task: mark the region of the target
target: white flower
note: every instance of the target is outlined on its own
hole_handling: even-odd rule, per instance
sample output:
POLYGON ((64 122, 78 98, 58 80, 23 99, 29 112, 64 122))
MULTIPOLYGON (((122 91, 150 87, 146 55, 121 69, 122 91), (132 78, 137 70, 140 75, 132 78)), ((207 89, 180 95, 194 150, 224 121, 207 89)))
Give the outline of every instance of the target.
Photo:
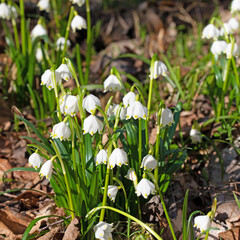
POLYGON ((149 193, 154 194, 155 194, 155 185, 151 182, 148 180, 144 178, 138 183, 138 184, 136 188, 137 197, 138 196, 142 195, 145 199, 146 198, 151 194, 149 193))
POLYGON ((194 218, 194 226, 200 229, 201 232, 203 232, 209 228, 211 227, 211 222, 210 218, 206 215, 202 216, 198 216, 194 218))
POLYGON ((156 168, 158 164, 157 160, 151 155, 150 156, 149 154, 145 156, 142 161, 141 168, 144 168, 144 170, 152 170, 156 168))
POLYGON ((130 119, 132 117, 135 119, 140 119, 138 118, 146 119, 147 115, 148 115, 148 111, 146 107, 138 101, 135 101, 134 103, 127 108, 127 118, 125 119, 130 119))
MULTIPOLYGON (((61 37, 57 39, 56 44, 57 50, 63 50, 64 48, 65 41, 65 37, 61 37)), ((66 45, 68 47, 70 47, 71 44, 69 40, 67 40, 66 45)))
POLYGON ((66 81, 68 81, 72 76, 72 75, 67 65, 62 63, 56 70, 56 74, 57 72, 61 77, 63 79, 66 81))
POLYGON ((128 92, 123 98, 123 99, 124 108, 126 108, 130 105, 135 102, 136 94, 133 92, 128 92))
POLYGON ((53 165, 52 160, 49 160, 45 162, 42 166, 39 173, 41 177, 45 176, 48 180, 50 180, 52 173, 53 169, 53 165))
POLYGON ((236 11, 240 11, 240 0, 233 0, 231 4, 231 13, 232 13, 236 11))
POLYGON ((108 108, 107 112, 107 116, 110 117, 116 116, 115 115, 115 110, 116 106, 120 106, 118 104, 112 103, 108 108))
POLYGON ((138 181, 137 180, 137 176, 135 170, 133 168, 129 168, 131 169, 128 169, 127 175, 125 177, 130 180, 134 182, 138 181))
POLYGON ((39 46, 36 50, 35 56, 38 62, 41 62, 43 59, 43 55, 42 50, 39 46))
POLYGON ((118 187, 113 185, 108 185, 108 187, 107 194, 111 201, 115 202, 116 196, 118 191, 118 187))
POLYGON ((49 0, 40 0, 37 5, 38 6, 40 11, 44 11, 49 12, 50 8, 50 5, 49 0))
POLYGON ((117 91, 122 89, 122 86, 120 82, 116 76, 114 75, 109 75, 106 80, 105 80, 103 84, 104 84, 104 92, 109 91, 117 91))
POLYGON ((63 96, 60 100, 60 109, 61 111, 64 115, 68 115, 75 116, 79 110, 78 105, 78 100, 76 96, 72 95, 67 95, 67 94, 63 96))
POLYGON ((222 36, 226 33, 227 35, 232 33, 232 30, 229 24, 228 23, 224 23, 222 28, 220 30, 219 35, 222 36))
POLYGON ((46 30, 41 24, 38 24, 32 29, 31 34, 31 38, 34 39, 38 37, 44 36, 47 35, 47 31, 46 30))
POLYGON ((5 3, 0 3, 0 18, 8 20, 11 18, 11 10, 9 6, 10 5, 8 5, 5 3))
POLYGON ((103 128, 103 124, 96 116, 92 115, 88 116, 84 121, 83 127, 84 133, 84 134, 89 133, 91 134, 89 135, 92 135, 96 133, 97 131, 100 135, 102 132, 103 128))
POLYGON ((74 17, 71 22, 71 27, 74 33, 75 31, 76 33, 76 29, 80 30, 82 29, 86 29, 87 27, 86 20, 82 17, 78 15, 74 16, 74 17))
POLYGON ((111 169, 115 167, 115 165, 120 166, 121 168, 122 164, 123 164, 127 165, 128 163, 127 153, 123 150, 119 148, 115 148, 112 152, 109 158, 110 165, 111 169))
POLYGON ((233 31, 237 30, 239 27, 239 22, 235 19, 237 18, 233 18, 233 17, 229 19, 228 24, 232 30, 233 31))
POLYGON ((227 42, 225 41, 219 40, 215 40, 217 41, 214 41, 211 47, 211 49, 210 49, 213 55, 216 56, 220 55, 222 52, 223 54, 227 46, 227 42))
POLYGON ((35 152, 36 153, 31 154, 28 160, 29 164, 29 166, 32 166, 36 169, 40 167, 40 166, 43 162, 43 158, 39 154, 35 152))
POLYGON ((192 128, 190 131, 190 138, 193 144, 194 143, 195 144, 196 143, 200 143, 202 140, 201 132, 197 130, 192 128))
POLYGON ((125 120, 126 119, 127 109, 122 107, 121 106, 121 110, 119 110, 120 106, 118 103, 114 108, 113 111, 115 118, 117 115, 118 111, 122 111, 120 113, 120 118, 121 120, 125 120))
POLYGON ((105 164, 107 163, 107 160, 108 158, 106 150, 102 149, 98 152, 98 153, 95 158, 95 162, 97 166, 98 165, 102 163, 105 164))
POLYGON ((70 138, 71 134, 71 130, 70 129, 67 125, 66 123, 62 122, 59 123, 54 125, 53 128, 51 135, 52 138, 55 139, 59 138, 62 142, 62 140, 66 140, 70 138))
POLYGON ((18 13, 16 8, 13 6, 9 6, 10 8, 11 14, 11 18, 17 19, 16 18, 18 17, 18 13))
POLYGON ((95 237, 96 239, 105 240, 112 240, 112 236, 111 232, 113 231, 112 224, 110 224, 100 221, 98 224, 93 227, 93 229, 95 233, 95 237))
POLYGON ((72 1, 73 4, 77 4, 80 8, 85 2, 85 0, 69 0, 72 1))
POLYGON ((238 56, 238 53, 239 49, 237 43, 234 43, 234 45, 232 50, 232 45, 233 43, 229 43, 228 45, 227 43, 227 46, 225 50, 226 55, 227 59, 231 58, 233 56, 238 56))
MULTIPOLYGON (((41 85, 46 85, 46 87, 50 90, 52 89, 54 85, 53 86, 52 73, 50 69, 49 69, 45 70, 45 71, 41 77, 41 85)), ((55 72, 55 75, 56 83, 58 83, 62 80, 61 79, 59 74, 55 72)))
POLYGON ((210 38, 216 39, 218 38, 220 33, 218 29, 212 24, 208 24, 203 30, 202 34, 202 38, 203 38, 212 39, 210 38))
POLYGON ((86 96, 83 100, 82 105, 85 110, 90 113, 93 113, 97 107, 97 106, 101 107, 101 103, 99 98, 98 98, 92 94, 90 94, 86 96))
POLYGON ((171 126, 174 122, 173 115, 172 111, 168 108, 164 108, 166 109, 163 109, 161 114, 160 125, 161 127, 165 127, 167 125, 171 126))
POLYGON ((154 67, 153 72, 150 77, 153 79, 155 79, 159 77, 160 75, 165 76, 166 76, 167 68, 165 64, 163 62, 159 61, 155 61, 154 63, 154 67))

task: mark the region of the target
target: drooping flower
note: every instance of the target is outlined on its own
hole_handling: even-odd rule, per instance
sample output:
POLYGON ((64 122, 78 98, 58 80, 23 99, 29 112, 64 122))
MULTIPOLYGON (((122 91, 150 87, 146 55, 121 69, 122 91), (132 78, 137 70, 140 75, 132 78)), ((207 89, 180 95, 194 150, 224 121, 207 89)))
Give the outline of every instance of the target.
POLYGON ((118 112, 119 111, 120 111, 120 115, 119 115, 121 120, 125 120, 126 119, 127 109, 122 107, 121 108, 120 110, 120 105, 118 104, 114 107, 113 111, 115 118, 117 116, 118 112))
POLYGON ((83 100, 82 105, 85 110, 90 113, 93 113, 97 107, 97 106, 101 107, 101 103, 99 98, 98 98, 92 94, 90 94, 86 96, 83 100))
POLYGON ((232 33, 232 30, 229 24, 228 23, 224 23, 222 28, 220 30, 219 35, 222 36, 225 34, 227 34, 227 35, 232 33))
POLYGON ((201 132, 196 129, 192 128, 190 131, 190 138, 193 144, 198 143, 200 143, 202 140, 201 132))
POLYGON ((13 19, 17 19, 18 18, 18 14, 17 9, 13 6, 12 5, 8 7, 10 7, 11 14, 11 18, 13 19))
POLYGON ((73 4, 77 4, 80 8, 85 2, 85 0, 69 0, 72 1, 73 4))
POLYGON ((49 0, 40 0, 37 5, 38 6, 40 11, 44 11, 49 12, 50 10, 50 4, 49 0))
POLYGON ((106 80, 105 80, 103 84, 104 84, 104 92, 111 91, 118 91, 122 89, 122 86, 120 82, 116 76, 111 74, 111 75, 108 76, 106 80))
POLYGON ((83 132, 84 134, 89 133, 91 134, 89 135, 92 135, 96 133, 97 131, 100 135, 102 132, 103 128, 103 124, 96 116, 92 115, 88 116, 84 121, 83 128, 84 132, 83 132))
POLYGON ((139 101, 135 101, 134 103, 127 108, 127 118, 125 119, 130 119, 132 117, 135 119, 140 119, 138 118, 146 119, 147 115, 148 115, 148 111, 146 107, 140 102, 139 101))
POLYGON ((51 135, 52 138, 55 139, 59 138, 62 142, 62 140, 67 140, 69 139, 71 135, 71 131, 67 124, 63 122, 61 122, 59 123, 54 125, 53 128, 51 135))
POLYGON ((146 198, 151 194, 149 193, 154 194, 155 194, 155 186, 152 182, 147 179, 143 178, 138 184, 136 187, 136 192, 137 196, 138 196, 142 195, 145 199, 146 198))
POLYGON ((233 31, 237 30, 239 27, 239 23, 236 18, 233 18, 233 17, 229 19, 228 24, 232 30, 233 31))
POLYGON ((112 240, 112 235, 113 227, 112 229, 113 224, 109 224, 102 221, 101 220, 98 224, 93 227, 93 229, 95 233, 95 237, 96 239, 105 240, 112 240))
POLYGON ((45 36, 47 35, 47 31, 46 30, 41 24, 38 24, 32 29, 31 34, 31 38, 34 39, 38 37, 45 36))
POLYGON ((113 185, 108 185, 108 187, 107 194, 111 201, 115 202, 116 196, 118 191, 118 187, 113 185))
POLYGON ((42 50, 39 46, 36 50, 35 56, 38 62, 41 62, 43 59, 43 55, 42 50))
POLYGON ((107 116, 110 117, 116 116, 115 115, 115 110, 116 106, 120 106, 118 104, 112 103, 108 108, 107 112, 107 116))
POLYGON ((165 64, 163 62, 159 61, 155 61, 154 63, 154 67, 153 72, 150 77, 153 79, 155 79, 159 77, 160 75, 165 76, 166 76, 167 68, 165 64))
POLYGON ((63 96, 60 100, 60 108, 61 112, 65 115, 69 115, 74 116, 78 113, 79 110, 78 105, 78 101, 76 96, 72 95, 69 95, 67 94, 63 96))
POLYGON ((124 108, 126 108, 131 105, 131 104, 135 102, 136 96, 137 95, 133 92, 128 92, 123 98, 123 99, 124 108))
POLYGON ((110 165, 111 169, 115 167, 115 165, 119 166, 120 168, 123 164, 127 165, 128 163, 127 153, 123 150, 119 148, 115 148, 112 152, 109 158, 110 165))
POLYGON ((74 17, 71 22, 71 27, 74 33, 75 31, 76 33, 77 28, 79 30, 83 29, 87 29, 87 27, 86 20, 82 17, 78 15, 74 16, 74 17))
POLYGON ((211 47, 211 49, 210 49, 213 55, 216 56, 220 55, 222 52, 223 54, 227 46, 227 42, 222 40, 217 40, 215 41, 214 41, 211 47))
POLYGON ((233 0, 231 4, 231 8, 230 6, 231 10, 231 14, 232 13, 236 11, 240 11, 240 0, 233 0))
POLYGON ((198 216, 194 218, 194 226, 200 229, 201 232, 203 232, 209 228, 211 227, 211 222, 210 217, 209 217, 206 215, 202 216, 198 216))
POLYGON ((7 4, 3 2, 4 3, 0 3, 0 18, 8 20, 11 18, 11 10, 9 6, 8 4, 7 6, 7 4))
POLYGON ((171 126, 174 122, 174 120, 172 111, 168 108, 166 106, 166 108, 162 110, 160 121, 160 126, 163 127, 168 126, 166 125, 171 126))
POLYGON ((29 166, 33 166, 35 169, 40 168, 41 164, 43 163, 43 159, 40 154, 39 154, 35 152, 36 153, 31 154, 28 160, 29 166))
POLYGON ((233 57, 231 56, 238 56, 239 49, 237 43, 234 43, 234 46, 233 43, 229 43, 228 45, 227 43, 227 46, 225 50, 226 58, 228 59, 233 57))
MULTIPOLYGON (((52 73, 50 69, 49 69, 45 70, 45 71, 41 77, 41 85, 46 85, 46 87, 50 90, 52 89, 54 85, 53 86, 52 73)), ((58 83, 62 80, 61 79, 60 75, 55 73, 56 83, 58 83)))
POLYGON ((69 69, 67 65, 63 63, 56 69, 56 73, 58 73, 61 77, 63 79, 66 81, 68 81, 71 77, 72 79, 72 74, 69 69))
POLYGON ((142 161, 141 168, 144 168, 144 170, 152 170, 156 168, 158 163, 157 160, 151 155, 149 154, 145 156, 142 161))
POLYGON ((53 169, 53 165, 52 160, 49 160, 45 162, 42 166, 39 173, 41 177, 45 176, 48 180, 50 180, 52 173, 53 169))
POLYGON ((98 165, 102 163, 105 164, 107 163, 108 158, 106 150, 102 149, 98 152, 98 153, 95 158, 95 162, 97 166, 98 165))
POLYGON ((202 38, 212 39, 210 38, 216 39, 218 38, 220 33, 218 29, 219 28, 217 28, 212 24, 208 24, 203 30, 202 34, 202 38))
MULTIPOLYGON (((61 37, 57 39, 56 44, 57 50, 63 50, 64 49, 65 39, 64 37, 61 37)), ((66 46, 69 47, 71 46, 71 44, 69 40, 67 38, 66 46)))
POLYGON ((137 183, 137 176, 135 170, 133 168, 129 168, 131 169, 128 169, 127 175, 125 177, 130 180, 134 182, 135 183, 137 183))

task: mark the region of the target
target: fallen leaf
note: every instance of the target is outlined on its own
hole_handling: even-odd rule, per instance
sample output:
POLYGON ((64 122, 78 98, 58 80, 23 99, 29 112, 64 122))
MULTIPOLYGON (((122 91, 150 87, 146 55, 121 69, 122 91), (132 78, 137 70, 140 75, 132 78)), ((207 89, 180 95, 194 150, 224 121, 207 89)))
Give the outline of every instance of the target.
POLYGON ((74 240, 78 238, 80 231, 80 223, 79 219, 75 217, 71 222, 67 228, 65 232, 64 236, 62 240, 74 240))

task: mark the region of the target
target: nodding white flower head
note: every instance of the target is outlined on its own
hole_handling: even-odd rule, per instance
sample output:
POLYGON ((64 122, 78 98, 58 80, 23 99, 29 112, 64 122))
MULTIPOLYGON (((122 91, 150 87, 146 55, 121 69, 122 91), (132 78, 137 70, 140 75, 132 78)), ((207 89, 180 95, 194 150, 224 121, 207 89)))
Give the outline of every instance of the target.
POLYGON ((125 108, 126 108, 134 103, 136 98, 136 94, 133 92, 128 92, 123 98, 124 109, 125 108))
POLYGON ((227 35, 232 33, 233 32, 229 24, 228 23, 224 23, 222 28, 220 29, 219 36, 223 36, 226 32, 227 35))
MULTIPOLYGON (((57 50, 63 50, 64 48, 65 41, 65 37, 61 37, 57 39, 56 44, 57 50)), ((67 38, 66 46, 69 47, 71 46, 71 44, 69 40, 67 38)))
POLYGON ((211 49, 210 49, 213 55, 216 56, 221 55, 219 54, 224 53, 227 46, 227 42, 222 40, 217 40, 215 41, 214 41, 211 47, 211 49))
POLYGON ((103 84, 104 84, 104 92, 111 91, 118 91, 122 89, 123 88, 120 82, 116 76, 111 74, 111 75, 108 76, 106 80, 105 80, 103 84))
POLYGON ((105 164, 107 163, 108 157, 106 150, 102 149, 98 152, 98 153, 95 158, 95 162, 97 166, 98 165, 102 163, 105 164))
POLYGON ((47 35, 47 31, 46 30, 41 24, 38 24, 32 29, 31 34, 31 38, 34 39, 38 37, 44 36, 47 35))
POLYGON ((112 235, 113 227, 112 229, 113 224, 109 224, 102 221, 101 220, 98 224, 93 227, 93 229, 95 233, 95 237, 96 239, 105 240, 112 240, 112 235))
POLYGON ((109 158, 110 165, 111 169, 115 167, 115 165, 119 166, 120 168, 123 164, 127 165, 128 163, 127 153, 123 150, 119 148, 115 148, 112 152, 109 158))
POLYGON ((113 185, 108 185, 108 187, 107 194, 111 201, 115 202, 116 196, 118 191, 118 187, 113 185))
POLYGON ((98 98, 92 94, 90 94, 86 96, 83 100, 82 105, 84 109, 88 112, 92 114, 95 110, 97 107, 97 106, 101 107, 101 103, 99 98, 98 98))
POLYGON ((78 15, 74 16, 74 17, 71 22, 71 27, 74 33, 75 31, 76 33, 77 28, 79 30, 83 29, 87 29, 87 27, 86 20, 82 17, 78 15))
POLYGON ((229 43, 228 45, 227 43, 227 46, 225 50, 226 58, 228 59, 232 57, 233 56, 238 56, 239 49, 237 43, 234 43, 234 46, 233 43, 229 43), (233 48, 232 46, 233 44, 233 48))
POLYGON ((151 155, 150 156, 149 154, 145 156, 142 161, 141 168, 144 168, 144 170, 152 170, 156 168, 158 164, 157 160, 151 155))
POLYGON ((120 118, 121 120, 125 120, 126 119, 127 109, 122 107, 121 106, 121 110, 120 109, 119 110, 120 106, 119 104, 114 104, 114 102, 112 106, 111 104, 108 109, 107 114, 110 118, 112 116, 116 117, 118 113, 118 111, 121 111, 120 113, 120 118))
POLYGON ((52 160, 49 160, 45 162, 42 166, 39 173, 41 177, 45 176, 48 180, 50 180, 52 173, 53 169, 53 165, 52 160))
POLYGON ((89 133, 91 134, 89 135, 92 135, 96 133, 97 131, 100 135, 102 132, 103 128, 103 124, 96 116, 92 115, 88 116, 84 121, 83 127, 84 133, 84 134, 89 133))
POLYGON ((171 126, 174 122, 174 120, 172 111, 168 108, 166 106, 166 108, 162 110, 160 121, 160 126, 163 127, 168 126, 166 125, 171 126))
POLYGON ((11 18, 15 18, 14 19, 18 18, 18 14, 17 9, 13 6, 9 6, 10 8, 11 14, 11 18))
MULTIPOLYGON (((236 18, 233 17, 229 19, 228 24, 232 30, 233 31, 237 30, 239 27, 239 23, 236 18)), ((240 0, 239 3, 240 5, 240 0)))
MULTIPOLYGON (((41 77, 41 85, 46 85, 46 87, 50 90, 52 89, 54 85, 53 86, 52 73, 50 69, 49 69, 45 70, 45 71, 41 77)), ((61 80, 61 78, 59 74, 55 72, 56 83, 59 83, 61 80)))
POLYGON ((165 76, 166 76, 167 71, 168 71, 166 66, 163 62, 159 61, 155 61, 154 63, 154 67, 153 72, 150 77, 153 79, 155 79, 159 77, 160 75, 165 76))
POLYGON ((71 135, 71 131, 67 124, 63 122, 61 122, 59 123, 54 125, 52 131, 51 136, 53 139, 57 139, 58 137, 61 141, 63 140, 67 140, 69 139, 71 135))
POLYGON ((43 59, 43 55, 42 50, 39 46, 36 50, 35 56, 38 62, 41 62, 43 59))
POLYGON ((205 215, 203 216, 198 216, 194 218, 194 226, 200 229, 201 232, 203 232, 209 228, 211 227, 211 222, 210 217, 207 216, 209 215, 205 215))
POLYGON ((61 99, 60 97, 60 108, 61 112, 65 115, 69 115, 74 116, 78 113, 79 110, 78 105, 78 101, 76 96, 72 95, 69 95, 68 94, 64 95, 61 99))
POLYGON ((44 11, 49 12, 50 10, 50 4, 49 0, 40 0, 37 5, 38 6, 40 11, 44 11))
POLYGON ((107 112, 107 116, 110 117, 116 116, 115 115, 115 111, 116 113, 115 108, 119 106, 118 104, 112 103, 108 108, 107 112))
POLYGON ((125 177, 130 180, 134 182, 138 181, 137 180, 137 176, 135 170, 133 168, 129 168, 131 169, 128 169, 127 175, 125 177))
POLYGON ((130 119, 132 117, 135 119, 140 119, 138 118, 146 119, 147 115, 148 115, 148 111, 146 107, 140 102, 139 101, 135 101, 134 103, 127 108, 127 118, 125 119, 130 119))
POLYGON ((68 81, 71 77, 72 79, 72 74, 69 69, 67 65, 62 63, 56 70, 56 73, 60 75, 62 79, 65 79, 63 80, 68 81))
POLYGON ((40 168, 40 167, 43 162, 43 158, 39 154, 35 152, 36 153, 31 154, 28 160, 29 166, 33 166, 35 169, 40 168))
POLYGON ((80 8, 85 2, 85 0, 69 0, 72 1, 73 4, 77 4, 80 8))
POLYGON ((5 3, 0 3, 0 18, 8 20, 11 18, 11 10, 9 6, 10 5, 8 5, 5 3))
POLYGON ((218 29, 219 28, 217 28, 212 24, 208 24, 203 30, 202 34, 202 38, 212 39, 210 38, 216 39, 218 38, 220 33, 218 29))
POLYGON ((231 10, 231 14, 232 13, 236 11, 240 11, 240 0, 233 0, 231 4, 231 8, 230 6, 231 10))
POLYGON ((152 182, 147 179, 143 178, 137 185, 136 188, 136 192, 137 196, 138 196, 142 195, 145 199, 146 198, 151 194, 149 193, 154 194, 155 194, 155 186, 152 182))
POLYGON ((190 131, 190 138, 193 144, 198 143, 200 143, 202 140, 201 132, 197 130, 192 128, 190 131))

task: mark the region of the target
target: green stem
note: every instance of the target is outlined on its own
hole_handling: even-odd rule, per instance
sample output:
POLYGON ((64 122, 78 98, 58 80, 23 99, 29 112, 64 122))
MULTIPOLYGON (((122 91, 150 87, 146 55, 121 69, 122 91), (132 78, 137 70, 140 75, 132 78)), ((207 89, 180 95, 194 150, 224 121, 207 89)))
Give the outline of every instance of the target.
POLYGON ((156 138, 155 153, 155 159, 156 159, 158 163, 157 166, 154 171, 154 176, 156 180, 157 184, 158 183, 158 179, 159 167, 159 153, 160 137, 160 124, 158 124, 157 127, 157 134, 156 138))
POLYGON ((16 46, 17 49, 20 50, 20 47, 18 33, 16 24, 16 20, 13 18, 12 17, 12 22, 14 33, 15 42, 16 46))
POLYGON ((57 8, 58 9, 57 7, 56 0, 52 0, 52 4, 54 17, 56 25, 58 30, 60 29, 60 26, 58 14, 57 8))
POLYGON ((20 0, 20 9, 21 25, 21 30, 22 46, 22 51, 23 55, 26 55, 27 48, 25 47, 27 47, 26 38, 26 27, 25 20, 24 5, 24 0, 20 0))
POLYGON ((240 85, 238 72, 236 66, 235 58, 233 57, 231 58, 234 72, 236 80, 238 87, 238 92, 240 89, 240 85))
POLYGON ((138 149, 139 155, 139 167, 138 171, 140 171, 140 168, 142 160, 142 128, 141 124, 142 126, 141 122, 142 124, 142 120, 143 119, 139 118, 139 145, 138 149))
POLYGON ((76 50, 77 66, 79 74, 79 77, 81 85, 84 85, 85 81, 84 83, 84 79, 82 65, 81 55, 80 51, 79 44, 76 44, 76 50))

